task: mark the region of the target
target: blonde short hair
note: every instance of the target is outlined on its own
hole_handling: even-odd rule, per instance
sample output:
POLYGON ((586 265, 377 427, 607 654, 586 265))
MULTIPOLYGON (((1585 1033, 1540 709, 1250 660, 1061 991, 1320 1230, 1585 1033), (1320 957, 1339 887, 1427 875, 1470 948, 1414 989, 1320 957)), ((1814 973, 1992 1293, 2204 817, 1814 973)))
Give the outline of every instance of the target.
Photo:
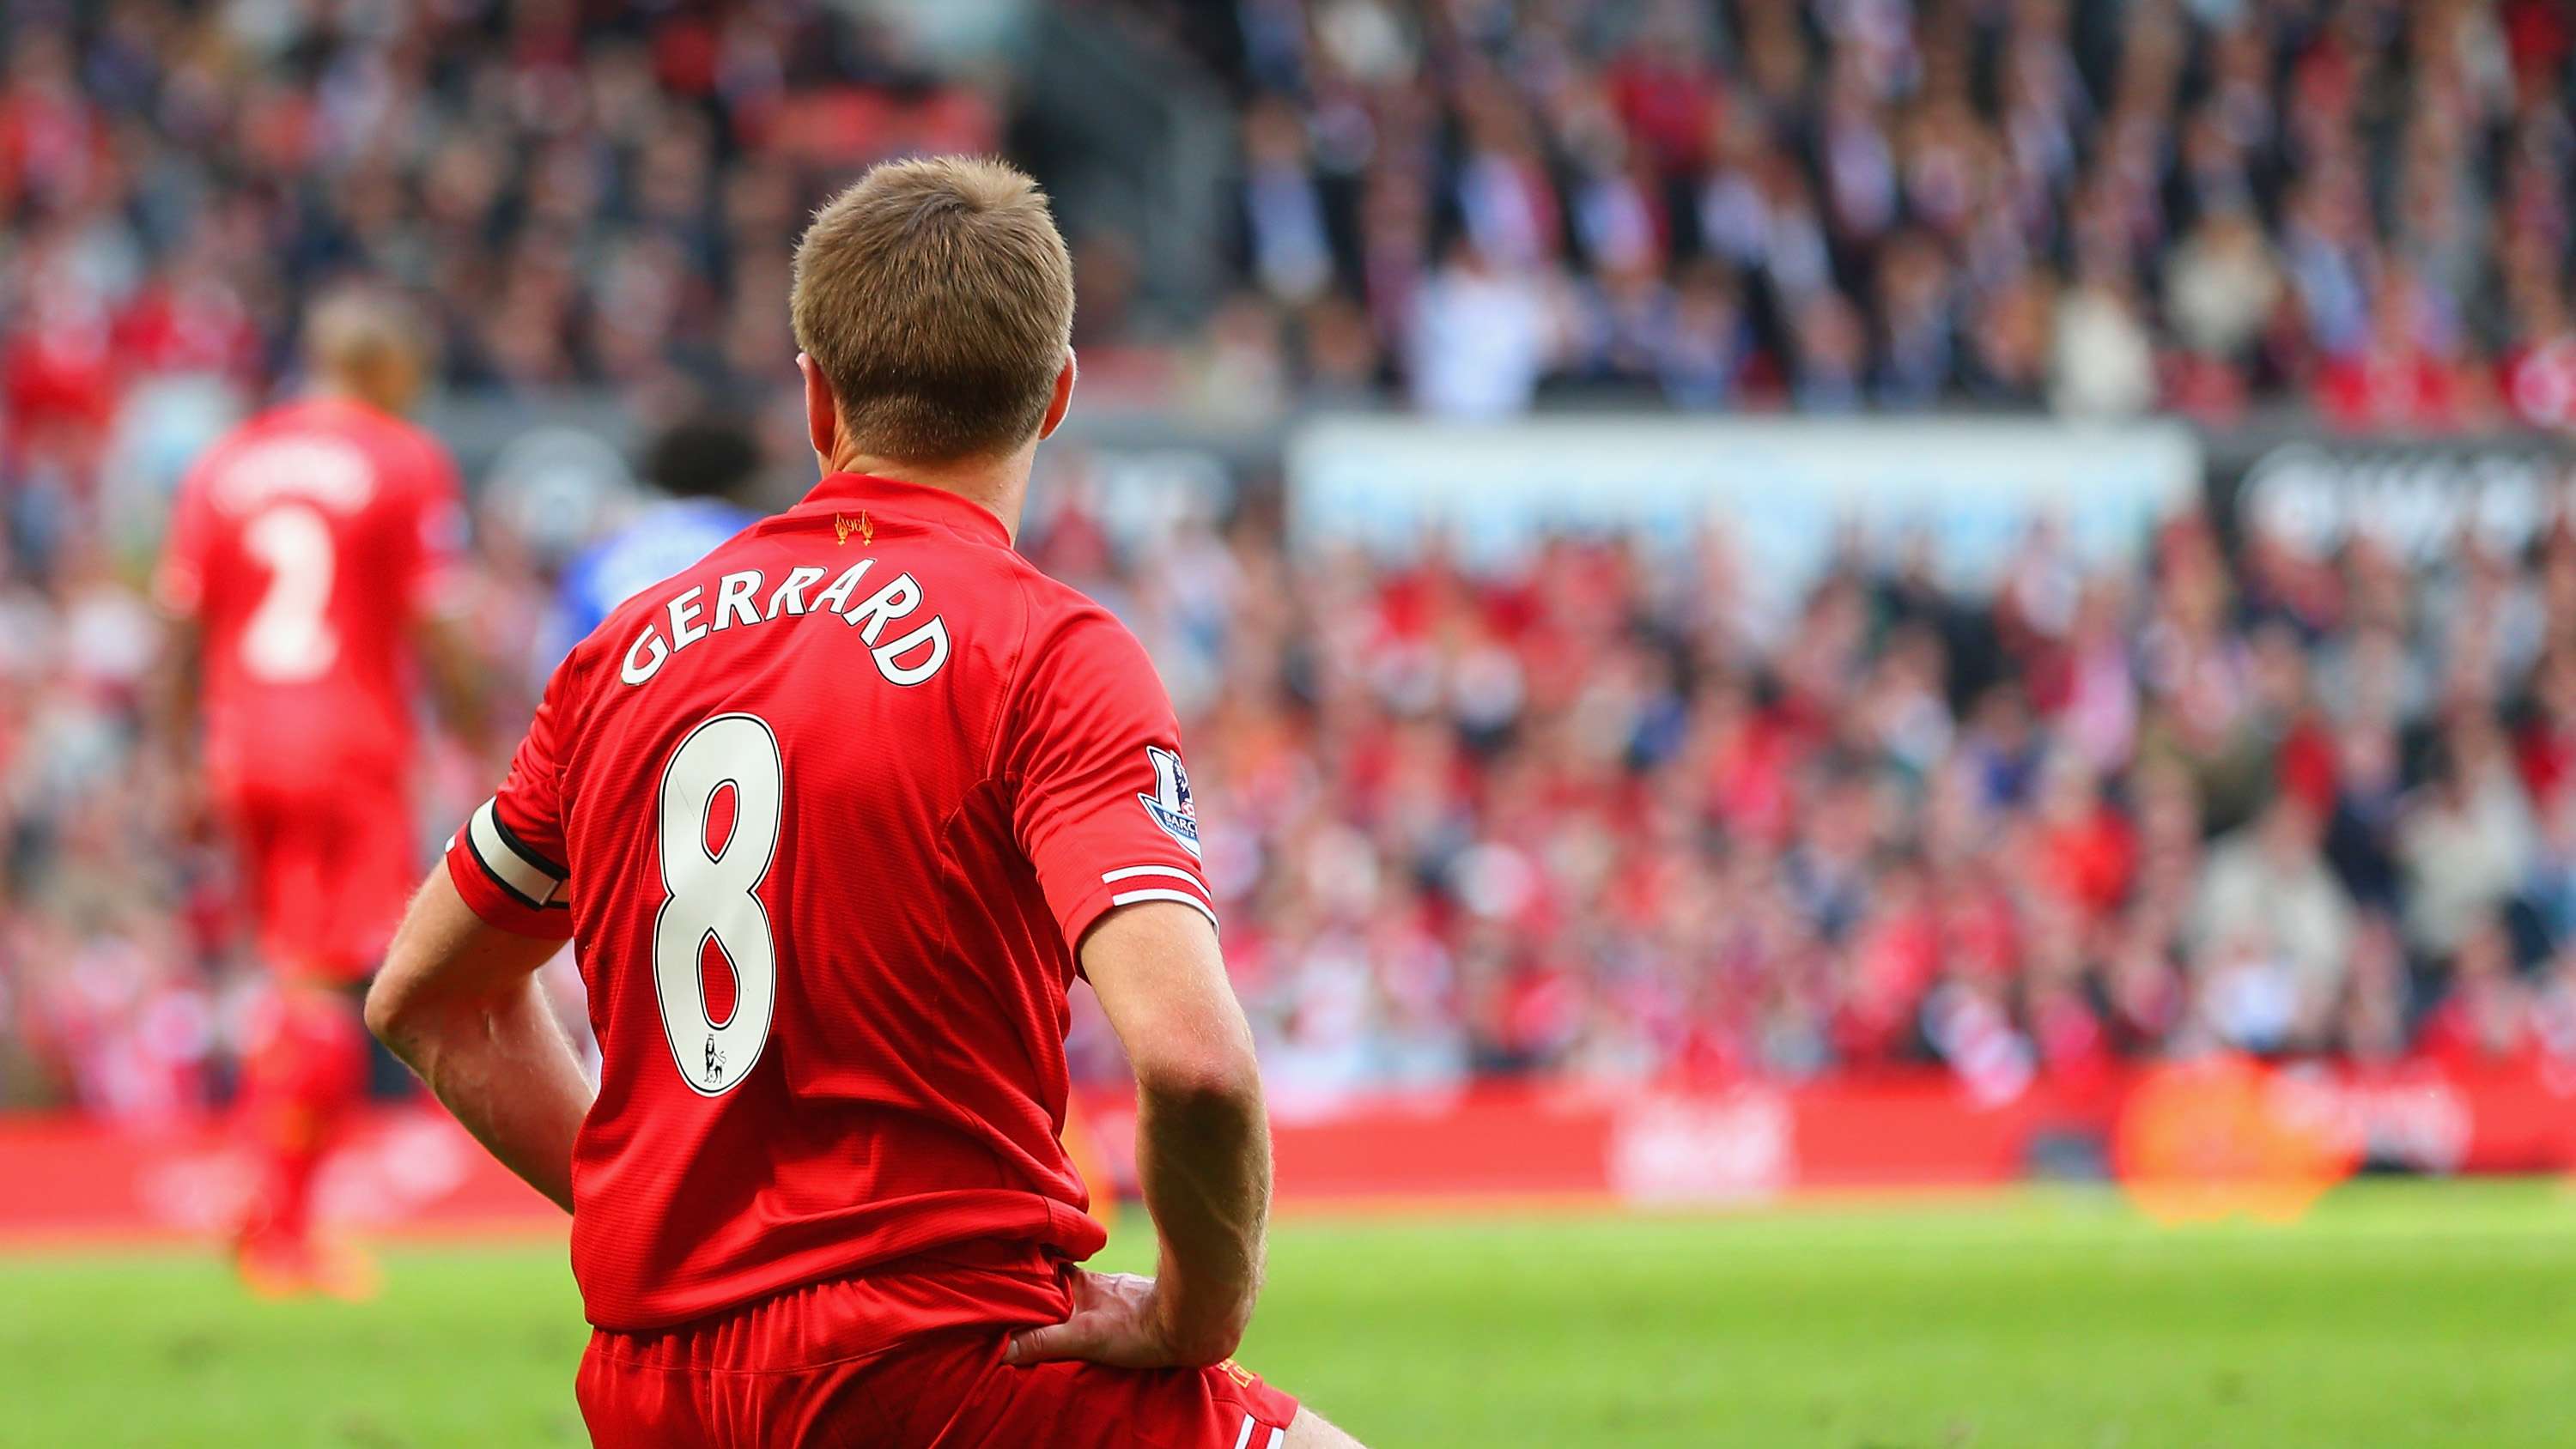
POLYGON ((315 374, 379 407, 398 412, 408 406, 429 362, 423 325, 404 299, 389 289, 367 282, 342 282, 329 287, 307 310, 302 339, 307 362, 315 374))

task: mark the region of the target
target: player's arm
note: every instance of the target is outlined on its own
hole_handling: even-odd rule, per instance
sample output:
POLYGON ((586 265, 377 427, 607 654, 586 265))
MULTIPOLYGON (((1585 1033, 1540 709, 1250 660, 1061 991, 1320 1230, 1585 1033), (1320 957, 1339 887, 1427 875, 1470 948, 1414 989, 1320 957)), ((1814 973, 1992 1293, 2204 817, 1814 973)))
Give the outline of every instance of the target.
POLYGON ((534 975, 572 933, 557 747, 574 687, 570 663, 557 671, 496 796, 475 811, 415 897, 367 1001, 367 1024, 502 1163, 569 1211, 574 1137, 595 1096, 534 975))
POLYGON ((487 671, 463 618, 450 614, 424 616, 414 623, 413 640, 439 716, 479 762, 498 747, 489 726, 488 698, 484 682, 487 671))
POLYGON ((444 452, 425 442, 419 466, 421 483, 416 547, 411 551, 406 589, 412 613, 411 640, 440 717, 479 761, 497 745, 490 734, 487 668, 468 626, 471 592, 464 555, 469 526, 454 465, 444 452))
POLYGON ((1140 1181, 1158 1239, 1157 1271, 1152 1279, 1086 1274, 1077 1284, 1077 1312, 1067 1322, 1022 1333, 1012 1343, 1012 1362, 1074 1357, 1140 1367, 1214 1364, 1232 1353, 1249 1324, 1261 1277, 1271 1185, 1268 1127, 1250 1030, 1226 976, 1214 928, 1204 913, 1173 901, 1148 901, 1125 906, 1101 918, 1081 946, 1082 966, 1130 1060, 1138 1092, 1137 1160, 1140 1181))
POLYGON ((163 625, 161 646, 140 702, 146 715, 142 722, 177 785, 182 829, 194 831, 204 810, 203 775, 194 762, 201 719, 205 631, 202 620, 212 523, 205 499, 208 486, 202 474, 211 465, 203 459, 184 481, 174 501, 169 532, 150 587, 163 625))
POLYGON ((163 747, 182 754, 192 749, 197 734, 199 703, 202 691, 202 629, 193 616, 165 612, 161 651, 148 687, 149 726, 163 747))
POLYGON ((442 863, 418 891, 366 1001, 367 1025, 498 1160, 568 1212, 572 1205, 570 1174, 575 1135, 595 1095, 534 974, 560 949, 561 941, 518 934, 486 922, 466 901, 442 863))
POLYGON ((1020 844, 1131 1062, 1138 1088, 1138 1172, 1158 1238, 1158 1272, 1152 1279, 1086 1273, 1075 1279, 1075 1312, 1067 1321, 1017 1336, 1012 1361, 1074 1357, 1130 1366, 1213 1364, 1231 1352, 1249 1321, 1260 1276, 1270 1189, 1268 1133, 1250 1032, 1224 971, 1196 824, 1170 704, 1141 646, 1103 611, 1068 609, 1031 632, 1026 677, 997 764, 1016 783, 1014 811, 1020 844))
POLYGON ((182 837, 195 837, 206 827, 212 815, 208 777, 197 757, 202 711, 204 629, 194 616, 164 609, 161 649, 145 682, 141 698, 147 755, 167 784, 171 827, 182 837))

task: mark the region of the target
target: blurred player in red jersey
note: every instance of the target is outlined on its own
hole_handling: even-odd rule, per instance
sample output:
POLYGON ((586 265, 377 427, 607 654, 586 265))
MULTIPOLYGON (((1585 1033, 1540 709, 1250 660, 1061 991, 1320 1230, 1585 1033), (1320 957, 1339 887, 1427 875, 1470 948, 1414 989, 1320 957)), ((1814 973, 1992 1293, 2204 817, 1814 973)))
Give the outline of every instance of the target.
POLYGON ((275 978, 245 1048, 238 1110, 262 1163, 258 1186, 235 1240, 237 1263, 254 1289, 364 1292, 368 1274, 353 1254, 317 1252, 309 1222, 313 1179, 365 1084, 365 1044, 356 995, 390 940, 418 866, 406 781, 413 761, 413 679, 426 671, 460 724, 476 717, 462 642, 446 621, 460 599, 455 558, 464 526, 455 468, 436 441, 400 418, 422 379, 420 349, 399 308, 387 299, 349 289, 316 304, 304 339, 314 395, 264 412, 216 444, 182 482, 155 590, 174 631, 166 697, 173 741, 196 740, 202 707, 202 772, 188 771, 237 854, 261 957, 275 978))
POLYGON ((934 160, 886 164, 822 209, 798 247, 793 304, 810 437, 825 477, 804 500, 624 603, 561 666, 497 796, 474 814, 421 890, 369 1001, 369 1022, 502 1161, 572 1212, 572 1262, 595 1333, 576 1386, 594 1441, 606 1446, 1145 1445, 1269 1449, 1354 1442, 1229 1360, 1254 1308, 1269 1199, 1268 1131, 1248 1028, 1226 980, 1172 708, 1142 648, 1107 612, 1032 568, 1012 548, 1035 447, 1062 419, 1073 391, 1071 266, 1040 192, 1000 163, 934 160), (1139 1177, 1161 1249, 1156 1277, 1098 1276, 1077 1266, 1105 1241, 1058 1136, 1067 1098, 1066 995, 1077 969, 1089 978, 1137 1076, 1139 1177), (604 1061, 593 1093, 531 976, 566 935, 574 940, 604 1061))

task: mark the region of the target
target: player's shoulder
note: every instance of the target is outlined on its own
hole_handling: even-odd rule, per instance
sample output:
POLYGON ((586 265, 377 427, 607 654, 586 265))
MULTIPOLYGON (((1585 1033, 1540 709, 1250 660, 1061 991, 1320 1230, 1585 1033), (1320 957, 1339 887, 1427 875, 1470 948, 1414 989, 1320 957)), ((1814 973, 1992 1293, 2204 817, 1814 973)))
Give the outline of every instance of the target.
POLYGON ((1145 646, 1113 611, 1081 590, 1023 563, 1016 575, 1028 601, 1025 623, 1011 664, 1002 715, 1004 740, 998 747, 1005 759, 1041 740, 1126 740, 1141 732, 1167 741, 1173 732, 1168 691, 1145 646))
POLYGON ((1047 574, 1020 554, 1006 553, 1008 575, 1025 609, 1025 635, 1031 648, 1133 649, 1141 653, 1142 646, 1114 612, 1078 588, 1047 574))
POLYGON ((309 452, 318 447, 354 459, 348 466, 362 468, 372 481, 365 493, 371 500, 411 502, 453 491, 455 472, 449 451, 431 430, 409 419, 353 399, 326 396, 296 399, 276 404, 240 424, 209 457, 219 458, 283 443, 309 452))
POLYGON ((277 403, 261 408, 237 420, 214 440, 202 455, 203 463, 211 467, 266 445, 311 431, 308 402, 301 400, 277 403))
POLYGON ((314 434, 305 401, 296 401, 270 405, 236 421, 202 449, 180 483, 182 495, 199 495, 223 514, 243 513, 239 497, 247 480, 246 469, 264 476, 278 470, 255 467, 287 450, 301 466, 293 470, 299 479, 332 478, 357 471, 342 450, 326 442, 318 460, 311 448, 303 446, 314 434))
POLYGON ((417 421, 389 412, 352 404, 351 428, 356 439, 378 460, 379 466, 399 473, 406 484, 433 491, 452 484, 454 468, 450 452, 434 432, 417 421))
POLYGON ((1071 693, 1087 697, 1102 691, 1130 695, 1137 704, 1162 699, 1161 678, 1143 644, 1116 613, 1081 590, 1020 560, 1017 571, 1027 610, 1013 675, 1020 685, 1024 704, 1038 697, 1071 693))

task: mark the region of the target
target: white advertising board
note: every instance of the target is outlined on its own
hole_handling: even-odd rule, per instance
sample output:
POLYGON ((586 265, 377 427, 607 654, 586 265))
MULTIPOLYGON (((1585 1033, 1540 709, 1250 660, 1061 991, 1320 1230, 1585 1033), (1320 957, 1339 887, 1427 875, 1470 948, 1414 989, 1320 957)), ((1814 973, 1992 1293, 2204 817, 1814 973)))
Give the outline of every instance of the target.
POLYGON ((1285 457, 1291 532, 1302 547, 1348 544, 1399 556, 1442 545, 1469 568, 1506 566, 1551 532, 1628 532, 1655 546, 1696 546, 1714 530, 1766 590, 1798 588, 1846 542, 1889 554, 1927 543, 1949 584, 1971 590, 1986 586, 2038 523, 2054 526, 2077 557, 2102 564, 2138 553, 2159 521, 2196 504, 2203 484, 2201 445, 2181 423, 2079 424, 2042 420, 1567 417, 1475 426, 1375 417, 1326 417, 1301 425, 1289 438, 1285 457))

